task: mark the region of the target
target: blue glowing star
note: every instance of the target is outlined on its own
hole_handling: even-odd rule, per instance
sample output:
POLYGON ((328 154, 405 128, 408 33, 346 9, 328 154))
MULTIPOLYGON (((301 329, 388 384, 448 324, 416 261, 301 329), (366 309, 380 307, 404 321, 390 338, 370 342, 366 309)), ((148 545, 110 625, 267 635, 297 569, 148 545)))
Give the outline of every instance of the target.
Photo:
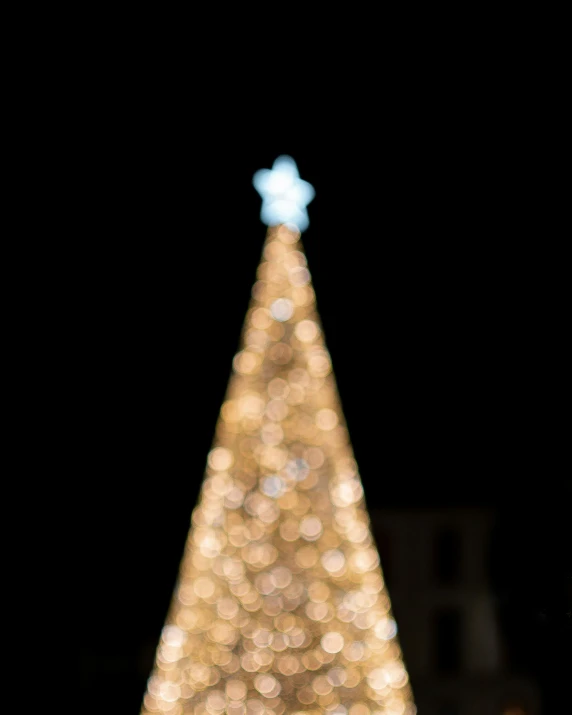
POLYGON ((270 226, 283 223, 292 224, 301 232, 308 228, 309 222, 306 207, 315 196, 315 192, 311 184, 299 178, 299 173, 295 162, 290 156, 280 156, 275 161, 271 170, 266 169, 256 172, 253 178, 253 183, 263 200, 261 215, 262 222, 270 226))

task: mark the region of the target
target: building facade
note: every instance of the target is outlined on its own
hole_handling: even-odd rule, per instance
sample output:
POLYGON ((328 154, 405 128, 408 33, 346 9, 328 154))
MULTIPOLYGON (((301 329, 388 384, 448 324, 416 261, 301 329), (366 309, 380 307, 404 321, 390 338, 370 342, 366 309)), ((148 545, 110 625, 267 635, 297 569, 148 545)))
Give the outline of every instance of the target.
POLYGON ((415 510, 372 511, 371 515, 372 527, 380 552, 382 566, 400 630, 400 637, 419 713, 427 715, 539 715, 538 693, 534 684, 512 674, 503 645, 488 577, 488 550, 494 515, 486 509, 415 510))

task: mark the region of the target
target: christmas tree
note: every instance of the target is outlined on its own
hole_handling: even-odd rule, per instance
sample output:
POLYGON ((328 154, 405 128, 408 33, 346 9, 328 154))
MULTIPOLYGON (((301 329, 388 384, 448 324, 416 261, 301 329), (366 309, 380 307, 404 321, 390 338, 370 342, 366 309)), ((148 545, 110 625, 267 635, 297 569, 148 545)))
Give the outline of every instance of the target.
POLYGON ((413 715, 416 711, 396 635, 396 628, 365 506, 362 486, 339 401, 330 358, 324 340, 300 234, 308 225, 305 207, 313 199, 313 187, 299 178, 296 166, 290 157, 279 157, 272 169, 256 173, 253 182, 263 197, 262 219, 269 226, 238 353, 233 358, 233 372, 222 408, 199 499, 193 514, 180 574, 143 703, 142 715, 295 715, 413 715))

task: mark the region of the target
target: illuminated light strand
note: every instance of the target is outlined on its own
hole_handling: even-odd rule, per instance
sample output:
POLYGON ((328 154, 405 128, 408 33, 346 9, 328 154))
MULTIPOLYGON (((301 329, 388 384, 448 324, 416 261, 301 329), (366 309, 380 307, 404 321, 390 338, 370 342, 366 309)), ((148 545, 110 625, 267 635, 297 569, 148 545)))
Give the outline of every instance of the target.
POLYGON ((363 499, 363 490, 342 414, 330 360, 324 341, 299 234, 292 226, 270 227, 239 350, 207 464, 198 505, 194 510, 179 579, 143 702, 142 715, 412 715, 416 710, 398 642, 397 631, 363 499))

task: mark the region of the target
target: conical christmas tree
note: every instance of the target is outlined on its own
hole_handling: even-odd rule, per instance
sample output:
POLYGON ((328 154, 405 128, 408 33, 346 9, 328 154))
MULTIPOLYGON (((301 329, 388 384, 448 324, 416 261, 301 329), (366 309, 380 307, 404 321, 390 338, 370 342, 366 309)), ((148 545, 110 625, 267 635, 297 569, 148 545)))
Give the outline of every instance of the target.
POLYGON ((194 510, 180 575, 144 699, 142 715, 297 715, 413 715, 415 710, 376 549, 364 503, 363 490, 341 410, 330 359, 324 341, 299 231, 307 226, 305 207, 314 195, 311 186, 299 179, 294 161, 282 156, 270 170, 257 173, 254 184, 264 196, 262 216, 269 228, 238 352, 207 465, 198 505, 194 510))

